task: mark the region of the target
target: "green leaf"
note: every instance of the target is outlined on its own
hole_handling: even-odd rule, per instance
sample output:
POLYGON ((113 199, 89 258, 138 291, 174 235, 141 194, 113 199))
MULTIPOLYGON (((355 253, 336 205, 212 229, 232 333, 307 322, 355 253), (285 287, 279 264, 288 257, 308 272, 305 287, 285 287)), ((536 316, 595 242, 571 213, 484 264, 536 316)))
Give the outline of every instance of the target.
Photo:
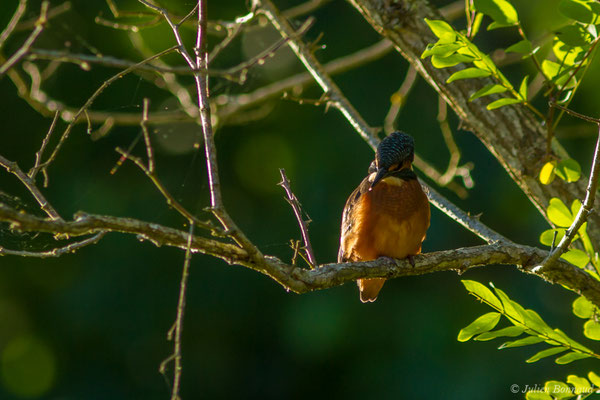
POLYGON ((595 373, 591 371, 591 372, 588 373, 588 378, 595 386, 600 387, 600 376, 599 376, 595 373))
POLYGON ((506 52, 512 52, 524 54, 528 54, 532 52, 533 48, 531 42, 528 40, 522 40, 508 47, 505 51, 506 52))
MULTIPOLYGON (((555 38, 553 45, 552 50, 558 61, 566 67, 569 68, 573 66, 586 65, 589 59, 585 58, 589 46, 583 47, 574 47, 570 46, 555 38)), ((563 101, 563 99, 559 99, 557 100, 563 101)))
POLYGON ((542 70, 547 78, 551 80, 554 80, 559 74, 560 73, 564 72, 564 67, 557 63, 549 60, 544 60, 541 65, 542 69, 542 70))
POLYGON ((475 337, 474 340, 479 341, 485 341, 494 339, 500 337, 516 337, 522 334, 525 330, 525 328, 521 326, 510 326, 495 331, 491 331, 482 333, 475 337))
POLYGON ((519 92, 519 93, 521 97, 524 101, 527 101, 528 95, 528 80, 529 76, 527 74, 523 79, 520 85, 519 92))
POLYGON ((477 11, 489 16, 497 23, 498 27, 503 26, 515 25, 518 21, 518 16, 516 11, 512 5, 506 0, 474 0, 474 9, 477 11))
POLYGON ((526 400, 553 400, 553 398, 549 395, 543 391, 528 391, 525 396, 526 400))
POLYGON ((547 215, 551 222, 558 226, 563 227, 569 227, 571 224, 574 218, 567 206, 563 203, 561 199, 557 198, 552 198, 549 203, 547 210, 547 215))
POLYGON ((596 312, 596 306, 583 296, 579 296, 572 304, 572 308, 573 314, 580 318, 587 319, 592 318, 596 312))
POLYGON ((451 55, 456 52, 459 48, 464 47, 464 44, 457 42, 452 43, 442 44, 429 45, 423 53, 422 52, 421 58, 425 58, 429 56, 436 55, 442 57, 447 57, 451 55))
POLYGON ((452 27, 447 22, 440 20, 432 20, 425 18, 425 21, 428 25, 431 30, 437 38, 441 38, 445 35, 452 34, 456 35, 456 33, 452 27))
POLYGON ((566 351, 566 348, 562 347, 553 347, 541 351, 537 353, 525 361, 528 363, 531 363, 536 362, 543 358, 547 357, 566 351))
POLYGON ((501 85, 497 84, 490 84, 485 86, 470 96, 469 101, 472 101, 478 98, 486 96, 497 93, 502 93, 508 90, 507 88, 501 85))
POLYGON ((493 103, 488 104, 486 108, 489 110, 493 110, 504 106, 512 104, 521 103, 523 102, 523 99, 509 98, 503 98, 498 100, 491 102, 493 103))
POLYGON ((569 375, 567 378, 567 383, 568 383, 574 386, 575 390, 575 394, 588 393, 592 392, 591 391, 591 385, 587 378, 576 376, 578 375, 569 375))
POLYGON ((562 0, 559 4, 558 9, 560 13, 567 17, 583 23, 591 23, 594 18, 594 15, 589 5, 582 1, 578 0, 562 0))
POLYGON ((524 311, 525 317, 524 322, 527 327, 538 332, 546 335, 552 337, 554 332, 543 320, 534 310, 529 309, 524 311))
POLYGON ((574 47, 584 46, 592 42, 593 39, 591 34, 584 27, 579 24, 575 24, 573 25, 568 25, 561 28, 556 32, 556 36, 557 36, 559 40, 567 45, 574 47))
POLYGON ((491 312, 481 316, 474 321, 466 327, 461 330, 458 335, 458 341, 464 342, 468 340, 475 335, 484 332, 486 332, 494 328, 500 320, 501 314, 497 312, 491 312))
POLYGON ((453 74, 447 79, 446 83, 450 83, 457 80, 464 79, 484 77, 490 76, 491 74, 490 72, 477 68, 467 68, 453 74))
POLYGON ((564 235, 566 230, 564 229, 551 229, 544 231, 540 236, 540 243, 547 246, 552 246, 552 243, 554 239, 554 232, 557 232, 556 239, 554 243, 555 247, 560 241, 564 235))
POLYGON ((460 63, 471 62, 474 58, 470 56, 455 53, 449 56, 444 57, 436 55, 432 55, 431 61, 434 67, 439 68, 445 68, 454 66, 460 63))
POLYGON ((570 363, 574 361, 591 357, 590 355, 582 353, 575 352, 571 352, 557 358, 555 361, 556 364, 562 365, 570 363))
POLYGON ((571 249, 561 255, 561 258, 578 267, 584 269, 590 261, 588 254, 581 250, 577 249, 571 249))
POLYGON ((581 173, 581 168, 578 162, 573 159, 567 159, 558 163, 556 170, 556 175, 567 182, 575 182, 580 179, 581 173))
POLYGON ((501 302, 492 292, 492 291, 482 284, 476 281, 468 280, 463 280, 461 281, 467 290, 469 292, 477 297, 482 300, 490 304, 491 306, 501 310, 503 308, 501 302))
POLYGON ((584 335, 590 339, 595 340, 600 340, 600 323, 597 322, 593 320, 588 320, 584 325, 584 335))
POLYGON ((554 180, 555 174, 555 168, 558 162, 554 161, 550 161, 545 164, 542 168, 540 172, 539 179, 541 183, 545 185, 549 184, 554 180))
POLYGON ((553 380, 545 382, 545 392, 553 396, 557 399, 564 399, 569 398, 575 396, 571 391, 570 387, 565 383, 560 381, 551 381, 553 380))
POLYGON ((500 346, 499 345, 499 349, 510 348, 536 344, 544 341, 544 339, 536 336, 530 336, 525 338, 512 341, 504 343, 500 346))

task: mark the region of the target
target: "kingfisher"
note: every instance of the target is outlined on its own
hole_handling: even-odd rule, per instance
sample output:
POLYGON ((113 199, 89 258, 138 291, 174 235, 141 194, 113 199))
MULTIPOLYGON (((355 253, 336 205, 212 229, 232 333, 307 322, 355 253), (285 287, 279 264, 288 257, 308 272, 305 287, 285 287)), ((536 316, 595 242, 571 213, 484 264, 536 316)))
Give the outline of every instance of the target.
MULTIPOLYGON (((375 157, 368 171, 368 175, 350 195, 343 209, 340 244, 338 255, 338 262, 350 262, 374 260, 381 257, 400 259, 407 258, 414 265, 412 256, 420 253, 423 241, 430 223, 430 208, 428 199, 416 175, 412 169, 412 163, 414 159, 414 137, 397 130, 382 140, 378 146, 375 157)), ((385 281, 385 277, 373 279, 359 279, 357 282, 360 293, 360 299, 363 303, 375 301, 385 281)))

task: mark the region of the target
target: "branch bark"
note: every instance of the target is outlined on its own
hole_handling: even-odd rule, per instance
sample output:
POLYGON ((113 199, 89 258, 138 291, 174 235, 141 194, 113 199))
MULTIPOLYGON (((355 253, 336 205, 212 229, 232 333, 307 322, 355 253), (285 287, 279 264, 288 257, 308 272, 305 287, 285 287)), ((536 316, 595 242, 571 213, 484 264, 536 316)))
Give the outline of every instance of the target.
POLYGON ((288 290, 298 293, 326 289, 364 278, 384 277, 388 279, 406 276, 412 276, 444 271, 454 271, 461 273, 475 267, 500 264, 515 265, 523 272, 536 275, 549 282, 563 285, 600 306, 600 283, 584 271, 561 259, 543 269, 535 268, 549 255, 547 251, 506 241, 499 241, 486 245, 435 252, 414 256, 415 267, 406 260, 398 260, 380 259, 372 261, 336 264, 325 264, 310 270, 288 264, 275 257, 266 256, 259 261, 243 249, 235 245, 197 236, 190 237, 188 232, 134 219, 78 213, 73 221, 67 221, 44 219, 20 212, 0 203, 0 222, 9 222, 12 229, 76 236, 105 232, 118 232, 136 235, 140 239, 148 240, 158 246, 164 245, 185 249, 189 247, 192 252, 207 254, 220 258, 231 264, 241 265, 269 276, 288 290))

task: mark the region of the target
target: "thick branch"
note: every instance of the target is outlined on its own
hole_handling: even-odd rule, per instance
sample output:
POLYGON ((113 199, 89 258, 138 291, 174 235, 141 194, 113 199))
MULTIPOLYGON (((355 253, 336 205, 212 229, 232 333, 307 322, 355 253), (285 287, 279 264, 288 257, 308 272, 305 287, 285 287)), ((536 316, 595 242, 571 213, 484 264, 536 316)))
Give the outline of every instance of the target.
MULTIPOLYGON (((244 250, 235 245, 201 237, 195 235, 191 240, 191 250, 220 258, 232 264, 242 265, 267 275, 289 290, 299 293, 329 288, 362 278, 384 277, 393 278, 453 270, 461 273, 473 267, 502 264, 518 266, 524 272, 534 274, 549 282, 564 285, 579 294, 583 295, 595 304, 600 306, 600 283, 583 271, 561 259, 543 270, 533 268, 549 256, 547 251, 508 242, 498 242, 494 244, 449 250, 414 256, 415 268, 406 260, 396 260, 392 262, 386 259, 379 259, 374 261, 338 264, 326 264, 314 269, 309 270, 287 264, 277 258, 267 256, 260 264, 244 250)), ((66 221, 44 219, 20 212, 0 203, 0 221, 11 223, 12 229, 77 236, 107 231, 129 233, 150 241, 158 246, 165 245, 184 249, 188 247, 189 233, 153 223, 127 218, 121 218, 80 213, 76 215, 74 221, 66 221)))

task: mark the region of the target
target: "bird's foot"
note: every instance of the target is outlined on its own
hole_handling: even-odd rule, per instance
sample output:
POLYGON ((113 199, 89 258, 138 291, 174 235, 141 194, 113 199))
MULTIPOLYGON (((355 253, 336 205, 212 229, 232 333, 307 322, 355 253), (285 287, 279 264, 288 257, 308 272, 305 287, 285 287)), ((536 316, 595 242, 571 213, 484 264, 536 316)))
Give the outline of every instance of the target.
POLYGON ((387 262, 394 264, 399 267, 401 266, 401 262, 397 259, 390 257, 386 256, 382 256, 378 258, 384 260, 387 262))
POLYGON ((407 258, 409 262, 413 268, 415 267, 415 263, 414 258, 412 255, 408 255, 407 258))

